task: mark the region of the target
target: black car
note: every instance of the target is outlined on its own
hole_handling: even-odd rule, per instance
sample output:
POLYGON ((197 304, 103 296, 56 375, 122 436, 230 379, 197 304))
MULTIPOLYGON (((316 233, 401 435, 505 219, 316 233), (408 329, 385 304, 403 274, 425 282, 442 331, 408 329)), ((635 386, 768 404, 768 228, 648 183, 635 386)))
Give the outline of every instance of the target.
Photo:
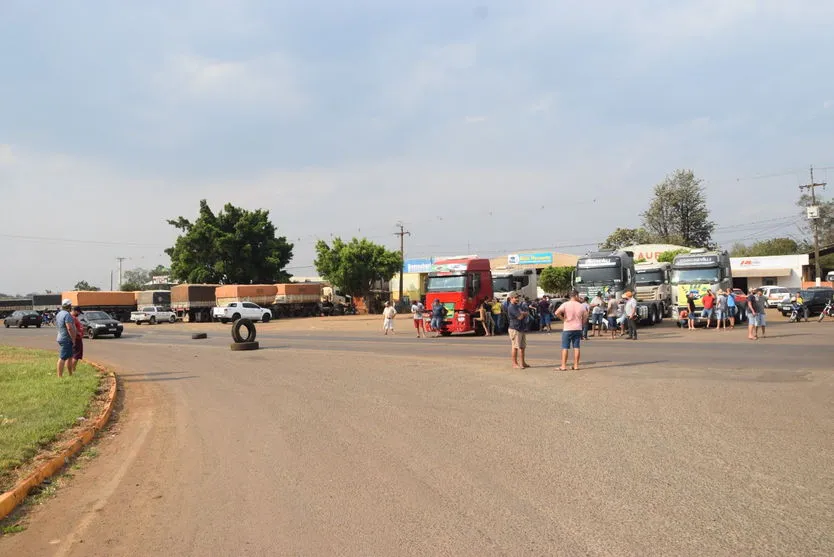
POLYGON ((30 325, 39 328, 41 327, 41 316, 36 311, 30 310, 20 310, 14 312, 4 319, 4 325, 7 329, 12 326, 16 326, 19 328, 28 328, 30 325))
POLYGON ((123 325, 105 312, 101 311, 88 311, 80 315, 79 318, 84 328, 84 333, 88 338, 93 339, 106 335, 112 335, 116 338, 121 337, 123 330, 123 325))
MULTIPOLYGON (((834 297, 834 288, 826 287, 811 287, 813 288, 804 289, 800 291, 804 304, 808 311, 809 316, 820 314, 830 300, 834 297)), ((785 316, 790 315, 792 308, 791 302, 783 302, 779 307, 780 312, 785 316)))

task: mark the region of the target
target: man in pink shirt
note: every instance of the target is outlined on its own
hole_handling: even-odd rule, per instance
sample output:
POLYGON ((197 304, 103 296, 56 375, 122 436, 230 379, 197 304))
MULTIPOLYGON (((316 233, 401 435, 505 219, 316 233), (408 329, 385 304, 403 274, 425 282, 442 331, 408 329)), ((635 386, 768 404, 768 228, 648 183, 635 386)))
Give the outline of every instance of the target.
POLYGON ((563 322, 561 360, 561 366, 558 370, 567 371, 567 359, 570 348, 573 348, 574 352, 573 370, 579 370, 580 356, 580 344, 583 333, 584 324, 588 321, 588 312, 584 305, 578 301, 579 293, 574 289, 570 294, 570 300, 559 307, 556 314, 563 322))

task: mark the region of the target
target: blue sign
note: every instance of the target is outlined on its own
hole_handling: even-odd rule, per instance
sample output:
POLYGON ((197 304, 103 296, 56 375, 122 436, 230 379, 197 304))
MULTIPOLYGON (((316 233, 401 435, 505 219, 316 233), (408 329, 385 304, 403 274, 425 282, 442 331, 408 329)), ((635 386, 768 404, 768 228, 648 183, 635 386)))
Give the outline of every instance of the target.
POLYGON ((543 252, 539 253, 511 254, 508 258, 508 264, 513 265, 551 265, 553 262, 553 254, 550 252, 543 252))
POLYGON ((428 273, 432 271, 433 259, 431 258, 422 258, 420 259, 405 259, 403 266, 403 273, 428 273))

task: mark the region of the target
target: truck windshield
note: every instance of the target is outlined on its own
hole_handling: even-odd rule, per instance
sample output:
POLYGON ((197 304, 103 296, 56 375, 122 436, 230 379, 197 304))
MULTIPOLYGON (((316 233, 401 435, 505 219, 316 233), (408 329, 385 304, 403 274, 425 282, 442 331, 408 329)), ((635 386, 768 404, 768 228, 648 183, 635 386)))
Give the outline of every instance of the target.
POLYGON ((622 280, 621 267, 602 267, 586 269, 577 269, 576 284, 609 284, 616 280, 622 280))
POLYGON ((720 268, 693 268, 691 269, 673 269, 671 275, 671 282, 674 284, 699 283, 715 283, 720 281, 720 268))
POLYGON ((493 291, 496 293, 500 293, 509 292, 514 290, 514 284, 513 277, 509 276, 510 277, 493 277, 493 291))
POLYGON ((426 287, 427 292, 462 292, 465 288, 466 279, 465 275, 446 275, 444 276, 432 276, 428 277, 426 287))
POLYGON ((650 271, 636 272, 636 284, 641 285, 660 285, 664 283, 664 273, 660 270, 654 270, 650 271))

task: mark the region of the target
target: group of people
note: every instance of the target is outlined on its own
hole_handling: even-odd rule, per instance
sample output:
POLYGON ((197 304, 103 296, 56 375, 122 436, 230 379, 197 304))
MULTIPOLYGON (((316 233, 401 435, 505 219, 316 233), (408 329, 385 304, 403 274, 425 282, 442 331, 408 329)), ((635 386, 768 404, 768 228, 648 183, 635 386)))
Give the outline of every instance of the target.
MULTIPOLYGON (((701 298, 703 306, 701 317, 706 319, 706 328, 709 329, 714 318, 716 329, 734 329, 738 310, 735 293, 731 290, 718 289, 717 296, 709 288, 705 295, 701 298)), ((695 330, 695 301, 697 292, 690 291, 687 295, 687 310, 682 311, 681 320, 686 322, 689 330, 695 330)), ((748 300, 748 306, 752 296, 748 300)))
POLYGON ((65 368, 69 376, 73 375, 79 361, 83 359, 83 340, 84 330, 79 318, 80 312, 78 308, 72 306, 71 300, 64 299, 60 310, 55 317, 55 325, 57 329, 56 339, 59 346, 59 358, 56 365, 57 376, 62 379, 65 368))

